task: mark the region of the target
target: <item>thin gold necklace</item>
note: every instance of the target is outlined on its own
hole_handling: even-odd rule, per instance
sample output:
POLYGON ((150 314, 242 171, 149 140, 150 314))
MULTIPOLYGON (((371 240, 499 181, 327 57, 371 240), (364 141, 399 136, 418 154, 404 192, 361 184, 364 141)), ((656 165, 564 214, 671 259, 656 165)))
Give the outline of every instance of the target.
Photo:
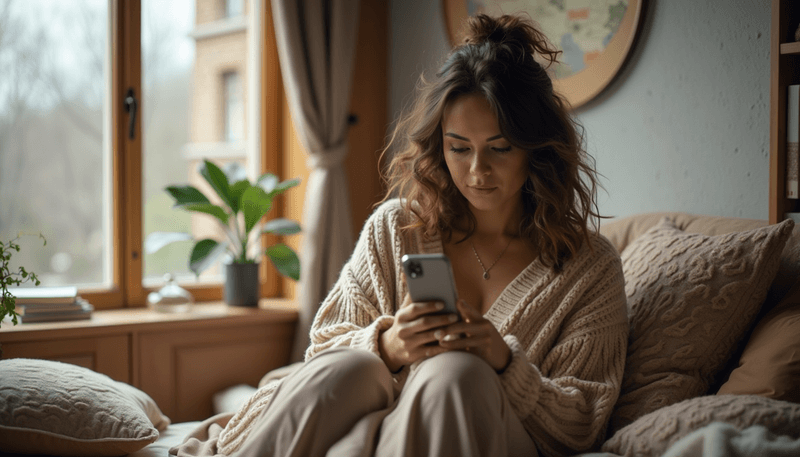
POLYGON ((510 239, 506 246, 503 250, 489 267, 490 268, 485 267, 476 250, 473 242, 471 242, 472 249, 480 265, 484 272, 483 277, 484 280, 488 280, 490 276, 489 272, 497 263, 504 254, 510 245, 512 240, 510 239))

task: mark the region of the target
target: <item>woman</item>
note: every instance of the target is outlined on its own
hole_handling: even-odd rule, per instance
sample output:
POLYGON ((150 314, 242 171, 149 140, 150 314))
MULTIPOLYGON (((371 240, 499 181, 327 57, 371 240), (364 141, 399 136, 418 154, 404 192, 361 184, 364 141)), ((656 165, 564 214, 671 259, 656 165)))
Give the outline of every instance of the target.
POLYGON ((539 60, 553 63, 557 55, 533 24, 518 17, 491 18, 482 14, 471 19, 468 39, 453 51, 434 81, 424 84, 416 106, 398 127, 389 148, 399 148, 388 169, 391 194, 403 197, 385 200, 368 219, 353 254, 319 310, 312 327, 305 365, 284 380, 267 387, 269 401, 245 435, 235 417, 220 440, 221 449, 238 449, 240 455, 532 455, 569 455, 598 445, 619 392, 626 349, 628 328, 621 261, 611 245, 596 232, 595 176, 575 124, 539 60), (400 259, 405 253, 445 253, 452 263, 463 320, 437 313, 440 303, 412 303, 407 293, 400 259))

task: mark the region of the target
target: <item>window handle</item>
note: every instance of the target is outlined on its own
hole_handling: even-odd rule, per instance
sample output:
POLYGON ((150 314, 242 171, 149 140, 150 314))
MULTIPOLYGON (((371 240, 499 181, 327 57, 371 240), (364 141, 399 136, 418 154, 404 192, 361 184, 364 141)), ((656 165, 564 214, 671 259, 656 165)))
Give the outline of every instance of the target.
POLYGON ((138 106, 138 102, 135 96, 135 94, 132 88, 129 88, 126 93, 125 97, 124 102, 125 111, 130 114, 129 119, 129 139, 134 139, 135 135, 135 125, 138 106))

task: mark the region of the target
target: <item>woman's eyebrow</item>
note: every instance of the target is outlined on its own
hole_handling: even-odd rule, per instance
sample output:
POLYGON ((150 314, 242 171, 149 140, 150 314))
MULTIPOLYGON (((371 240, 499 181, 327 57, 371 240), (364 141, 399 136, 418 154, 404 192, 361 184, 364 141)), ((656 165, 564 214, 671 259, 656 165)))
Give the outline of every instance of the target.
MULTIPOLYGON (((450 137, 464 141, 470 141, 469 139, 460 135, 450 132, 448 132, 444 135, 450 137)), ((485 140, 486 142, 490 142, 498 139, 502 139, 503 135, 502 134, 498 134, 498 135, 493 136, 485 140)))

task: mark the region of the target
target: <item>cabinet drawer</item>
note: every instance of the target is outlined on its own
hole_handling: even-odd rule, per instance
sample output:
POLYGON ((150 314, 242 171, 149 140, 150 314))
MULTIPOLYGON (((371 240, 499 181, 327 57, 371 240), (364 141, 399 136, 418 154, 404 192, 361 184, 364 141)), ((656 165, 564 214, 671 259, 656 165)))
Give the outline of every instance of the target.
POLYGON ((131 371, 130 344, 128 335, 114 335, 80 338, 66 338, 55 340, 38 340, 2 343, 3 359, 16 358, 32 358, 52 360, 68 363, 88 368, 107 375, 113 379, 127 383, 131 382, 131 371))
POLYGON ((214 394, 228 387, 243 383, 255 386, 264 374, 272 369, 288 364, 294 330, 294 322, 286 323, 264 323, 179 331, 142 333, 138 337, 138 351, 140 359, 137 386, 154 399, 164 413, 174 422, 180 422, 205 419, 212 415, 212 398, 214 394))

